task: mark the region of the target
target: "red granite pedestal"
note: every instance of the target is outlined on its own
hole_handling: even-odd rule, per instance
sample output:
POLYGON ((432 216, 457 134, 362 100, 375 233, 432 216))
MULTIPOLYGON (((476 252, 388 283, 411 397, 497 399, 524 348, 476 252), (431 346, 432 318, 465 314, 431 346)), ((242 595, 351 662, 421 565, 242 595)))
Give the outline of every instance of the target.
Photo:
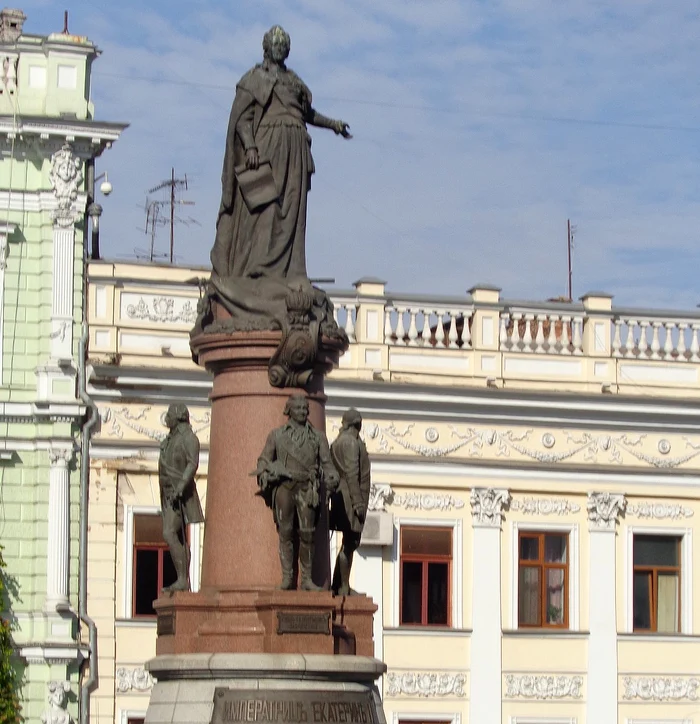
MULTIPOLYGON (((269 432, 286 421, 283 409, 290 394, 304 394, 309 400, 309 420, 318 430, 325 430, 324 375, 332 368, 342 350, 341 344, 323 338, 313 377, 306 389, 274 388, 268 382, 268 364, 282 337, 280 332, 251 332, 224 334, 203 334, 191 341, 200 364, 213 373, 212 406, 201 589, 198 593, 180 592, 159 598, 155 603, 158 619, 157 654, 245 653, 338 654, 373 655, 372 620, 377 607, 367 596, 333 597, 331 592, 277 591, 281 578, 277 535, 272 515, 257 491, 255 471, 258 458, 269 432)), ((313 579, 317 585, 329 588, 330 572, 327 511, 323 508, 316 533, 313 579)))

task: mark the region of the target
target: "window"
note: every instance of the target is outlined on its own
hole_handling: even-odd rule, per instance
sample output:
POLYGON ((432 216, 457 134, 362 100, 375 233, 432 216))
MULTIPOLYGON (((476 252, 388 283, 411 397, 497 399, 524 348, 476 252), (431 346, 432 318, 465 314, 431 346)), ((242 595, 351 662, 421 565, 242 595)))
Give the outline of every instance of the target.
POLYGON ((156 514, 134 514, 133 521, 133 575, 132 616, 155 616, 155 611, 152 604, 159 596, 162 588, 175 582, 177 575, 167 546, 162 535, 162 518, 156 514))
POLYGON ((452 528, 402 526, 400 546, 400 571, 401 575, 400 588, 400 625, 450 626, 452 547, 452 528))
POLYGON ((635 534, 633 540, 633 631, 675 633, 680 632, 681 538, 676 536, 648 535, 635 534))
POLYGON ((569 574, 569 537, 567 533, 535 532, 519 532, 518 545, 518 627, 560 628, 568 628, 569 574))
POLYGON ((146 718, 142 717, 128 717, 127 720, 127 724, 144 724, 146 718))

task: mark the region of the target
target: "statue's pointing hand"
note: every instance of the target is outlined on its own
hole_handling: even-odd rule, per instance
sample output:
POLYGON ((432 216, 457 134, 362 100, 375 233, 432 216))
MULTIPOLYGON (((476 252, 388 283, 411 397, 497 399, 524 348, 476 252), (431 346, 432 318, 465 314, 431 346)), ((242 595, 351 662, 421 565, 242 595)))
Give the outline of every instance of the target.
POLYGON ((353 138, 349 131, 349 125, 343 121, 339 120, 334 122, 333 129, 337 135, 341 135, 347 139, 353 138))

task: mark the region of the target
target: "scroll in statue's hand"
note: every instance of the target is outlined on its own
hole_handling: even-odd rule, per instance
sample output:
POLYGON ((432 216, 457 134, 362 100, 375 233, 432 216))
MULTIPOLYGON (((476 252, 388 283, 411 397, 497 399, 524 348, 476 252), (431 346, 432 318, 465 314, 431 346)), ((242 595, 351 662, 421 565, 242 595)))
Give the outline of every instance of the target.
POLYGON ((258 152, 256 148, 249 148, 246 152, 246 167, 251 170, 256 170, 259 165, 259 156, 258 152))

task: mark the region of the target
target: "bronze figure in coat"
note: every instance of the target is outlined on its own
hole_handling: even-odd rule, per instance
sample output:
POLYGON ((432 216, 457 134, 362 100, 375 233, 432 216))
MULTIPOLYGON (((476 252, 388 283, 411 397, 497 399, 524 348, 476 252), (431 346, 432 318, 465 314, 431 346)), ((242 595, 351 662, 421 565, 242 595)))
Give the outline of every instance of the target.
POLYGON ((291 395, 287 401, 284 412, 289 418, 288 422, 270 433, 259 459, 256 472, 261 494, 272 509, 279 536, 279 553, 282 572, 281 589, 296 589, 294 571, 295 531, 298 531, 299 567, 301 576, 300 589, 305 590, 324 590, 312 581, 312 571, 314 552, 314 537, 320 509, 321 476, 330 489, 337 487, 337 474, 331 462, 328 442, 324 433, 313 428, 308 421, 309 408, 307 399, 302 395, 291 395))
POLYGON ((169 547, 170 553, 177 575, 177 581, 162 590, 167 592, 171 591, 190 590, 189 569, 190 554, 186 531, 187 524, 203 523, 204 518, 194 479, 199 463, 200 444, 190 425, 188 408, 183 404, 171 404, 165 416, 165 423, 170 432, 161 443, 158 468, 163 526, 163 536, 169 547))
POLYGON ((338 554, 333 574, 332 589, 336 595, 349 595, 353 592, 350 587, 350 574, 354 553, 359 546, 368 508, 370 489, 370 460, 364 443, 359 436, 362 425, 362 417, 356 409, 349 409, 343 414, 340 433, 331 446, 331 459, 339 475, 339 483, 330 500, 331 506, 329 522, 329 529, 341 531, 343 536, 341 549, 338 554))

